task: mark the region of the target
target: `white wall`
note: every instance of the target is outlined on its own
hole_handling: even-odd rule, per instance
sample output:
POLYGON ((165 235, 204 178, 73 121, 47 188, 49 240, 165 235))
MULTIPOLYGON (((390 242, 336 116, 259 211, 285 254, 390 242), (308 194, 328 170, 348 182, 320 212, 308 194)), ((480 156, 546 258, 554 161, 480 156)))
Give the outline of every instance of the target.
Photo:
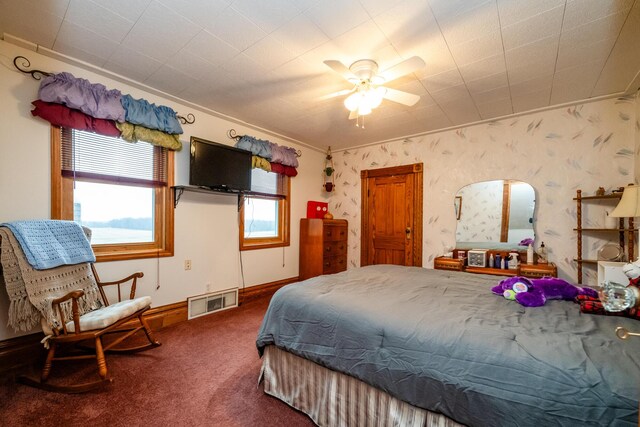
MULTIPOLYGON (((456 229, 453 202, 457 189, 474 182, 501 179, 514 179, 530 183, 536 192, 537 208, 535 228, 537 245, 543 240, 549 251, 549 258, 558 265, 560 277, 576 281, 576 266, 572 260, 576 255, 576 203, 573 199, 577 189, 582 189, 585 195, 592 195, 600 185, 608 191, 633 181, 638 174, 637 147, 637 101, 634 97, 610 99, 535 113, 433 134, 364 147, 334 152, 338 191, 331 196, 330 207, 336 216, 349 219, 350 236, 349 251, 349 267, 360 266, 360 170, 424 162, 424 185, 423 266, 432 267, 434 258, 454 248, 456 229)), ((604 222, 604 215, 590 217, 592 228, 604 222)), ((603 242, 599 241, 583 245, 593 254, 603 242)), ((595 282, 595 271, 591 268, 586 275, 587 284, 595 282)), ((618 237, 612 232, 611 241, 618 237)))
MULTIPOLYGON (((37 98, 38 82, 14 69, 12 62, 15 55, 23 55, 30 59, 33 68, 56 72, 66 71, 95 83, 101 83, 110 88, 116 88, 137 98, 143 97, 152 102, 169 106, 181 114, 195 113, 196 124, 183 126, 185 132, 180 139, 187 145, 176 157, 176 185, 188 185, 189 152, 188 147, 190 135, 231 145, 235 142, 226 136, 227 129, 234 128, 240 134, 248 134, 302 150, 298 177, 292 178, 291 245, 285 248, 258 250, 242 252, 246 286, 255 285, 298 276, 299 218, 306 216, 306 200, 322 200, 320 174, 324 155, 317 151, 199 111, 108 78, 13 45, 0 41, 0 161, 0 222, 24 219, 50 218, 50 127, 46 121, 30 116, 31 102, 37 98)), ((154 307, 185 300, 189 296, 205 293, 210 282, 212 291, 242 286, 239 263, 237 203, 234 196, 185 193, 175 211, 175 257, 100 263, 96 265, 103 280, 117 279, 138 270, 145 273, 138 289, 138 295, 151 295, 154 307), (184 259, 192 259, 192 270, 184 271, 184 259)), ((8 299, 5 289, 0 289, 0 340, 17 335, 5 327, 7 320, 8 299)))

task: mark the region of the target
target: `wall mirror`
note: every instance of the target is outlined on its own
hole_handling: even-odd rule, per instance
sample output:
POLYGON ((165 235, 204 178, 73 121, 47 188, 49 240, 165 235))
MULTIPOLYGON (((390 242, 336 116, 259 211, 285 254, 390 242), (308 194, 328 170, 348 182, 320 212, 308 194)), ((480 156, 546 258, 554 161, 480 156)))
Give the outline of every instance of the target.
POLYGON ((453 209, 457 219, 456 240, 456 248, 463 249, 481 248, 525 250, 528 243, 525 239, 535 239, 534 232, 535 191, 531 185, 521 181, 511 180, 494 180, 470 184, 460 189, 455 196, 453 209))

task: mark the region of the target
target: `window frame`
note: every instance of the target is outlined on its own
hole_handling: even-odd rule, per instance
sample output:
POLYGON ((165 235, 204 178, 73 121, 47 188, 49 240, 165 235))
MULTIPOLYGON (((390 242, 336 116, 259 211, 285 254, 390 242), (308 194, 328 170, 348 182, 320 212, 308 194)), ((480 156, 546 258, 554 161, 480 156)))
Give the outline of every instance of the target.
MULTIPOLYGON (((173 150, 167 150, 167 181, 166 186, 155 187, 154 203, 154 242, 141 243, 101 244, 91 244, 98 262, 174 256, 174 210, 172 189, 174 185, 175 155, 173 150)), ((62 132, 62 127, 51 125, 51 219, 74 220, 73 205, 73 178, 62 176, 62 158, 61 154, 62 132)), ((75 178, 80 181, 90 182, 106 182, 97 180, 75 178)), ((111 182, 115 184, 131 186, 133 184, 126 184, 111 182)))
POLYGON ((278 183, 277 186, 281 189, 283 194, 274 195, 262 193, 252 192, 240 196, 239 225, 239 247, 240 251, 282 247, 290 246, 290 213, 291 181, 290 177, 281 174, 277 174, 278 183), (247 238, 244 237, 244 230, 245 216, 244 211, 246 198, 269 200, 274 200, 278 202, 278 236, 273 237, 247 238))

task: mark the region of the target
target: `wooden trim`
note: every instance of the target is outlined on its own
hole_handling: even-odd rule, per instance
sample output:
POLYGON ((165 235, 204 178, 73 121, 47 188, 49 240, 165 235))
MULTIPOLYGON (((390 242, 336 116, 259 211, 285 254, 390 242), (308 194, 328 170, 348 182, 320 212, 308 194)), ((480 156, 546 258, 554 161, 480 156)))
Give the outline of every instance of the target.
POLYGON ((507 242, 508 240, 509 223, 510 209, 510 201, 511 185, 511 181, 505 180, 503 184, 502 214, 501 225, 501 233, 500 242, 507 242))
POLYGON ((0 341, 0 375, 11 373, 17 369, 44 359, 45 354, 45 350, 43 346, 40 342, 45 335, 41 332, 0 341))
POLYGON ((366 178, 386 176, 393 175, 401 175, 414 173, 418 172, 422 173, 423 169, 423 163, 414 163, 416 164, 404 165, 379 169, 361 170, 361 178, 366 178))
POLYGON ((289 278, 254 286, 249 287, 242 289, 241 287, 238 294, 239 296, 239 302, 243 303, 256 298, 263 296, 267 294, 273 293, 283 286, 299 281, 299 276, 289 278))
POLYGON ((370 241, 369 224, 369 200, 368 200, 370 192, 369 183, 369 177, 368 170, 361 170, 361 222, 360 263, 360 267, 368 265, 368 252, 367 248, 373 246, 370 241))
POLYGON ((145 312, 144 317, 153 331, 157 331, 167 327, 187 320, 188 316, 187 300, 175 303, 151 308, 145 312))
POLYGON ((423 170, 423 163, 413 164, 414 182, 414 213, 413 250, 413 266, 422 267, 422 262, 423 256, 422 251, 423 247, 422 243, 423 239, 423 170))
POLYGON ((268 196, 245 194, 240 205, 239 240, 239 251, 273 248, 290 246, 290 217, 291 195, 291 178, 280 174, 279 179, 278 186, 282 192, 287 193, 284 195, 272 195, 268 196), (269 238, 262 238, 244 239, 244 198, 249 197, 267 199, 274 199, 278 204, 278 211, 283 213, 278 215, 278 225, 281 232, 278 236, 269 238))

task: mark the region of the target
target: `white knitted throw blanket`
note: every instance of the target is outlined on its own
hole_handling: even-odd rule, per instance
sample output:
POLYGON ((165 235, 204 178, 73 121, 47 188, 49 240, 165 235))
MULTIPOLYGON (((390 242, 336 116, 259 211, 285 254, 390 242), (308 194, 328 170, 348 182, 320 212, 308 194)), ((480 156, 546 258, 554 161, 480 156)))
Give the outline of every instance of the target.
MULTIPOLYGON (((0 227, 0 265, 2 272, 0 276, 0 284, 4 282, 10 301, 8 323, 15 331, 28 331, 40 322, 41 317, 52 328, 58 328, 62 327, 58 313, 53 310, 51 301, 61 297, 72 291, 80 289, 84 291, 84 295, 79 301, 79 307, 80 315, 102 307, 101 297, 95 279, 88 263, 62 266, 45 270, 35 270, 29 264, 18 242, 11 231, 5 227, 0 227)), ((66 321, 72 320, 71 300, 67 300, 61 307, 66 321)))

